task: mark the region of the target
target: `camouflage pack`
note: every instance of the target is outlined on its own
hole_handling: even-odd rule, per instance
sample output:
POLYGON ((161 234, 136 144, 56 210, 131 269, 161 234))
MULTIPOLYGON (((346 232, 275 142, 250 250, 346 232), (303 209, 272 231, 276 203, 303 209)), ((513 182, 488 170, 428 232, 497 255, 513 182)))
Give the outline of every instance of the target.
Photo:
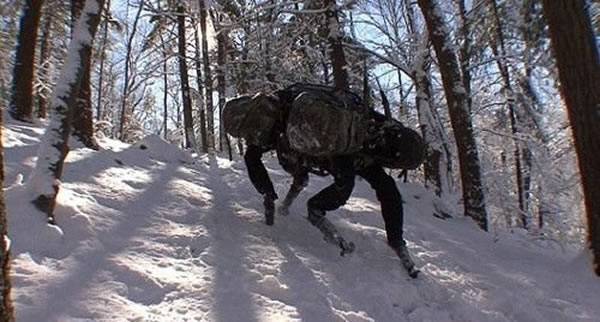
POLYGON ((280 117, 280 111, 270 98, 261 92, 253 96, 243 96, 230 100, 225 104, 222 114, 225 132, 234 137, 245 139, 248 144, 257 145, 261 146, 269 143, 271 134, 274 127, 280 117))
POLYGON ((355 153, 361 149, 366 136, 367 120, 367 109, 358 96, 350 92, 337 90, 333 88, 321 86, 306 87, 294 100, 289 114, 286 132, 291 148, 306 155, 319 157, 341 155, 355 153))

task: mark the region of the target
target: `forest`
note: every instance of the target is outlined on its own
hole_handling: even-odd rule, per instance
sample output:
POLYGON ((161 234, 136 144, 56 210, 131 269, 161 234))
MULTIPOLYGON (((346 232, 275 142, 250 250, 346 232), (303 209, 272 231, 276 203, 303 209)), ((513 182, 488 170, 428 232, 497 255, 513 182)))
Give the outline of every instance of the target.
MULTIPOLYGON (((78 195, 77 183, 99 178, 102 174, 84 170, 77 162, 113 162, 124 180, 134 180, 138 168, 138 156, 116 155, 133 147, 168 150, 156 160, 193 165, 216 162, 220 175, 208 173, 206 183, 198 183, 200 189, 214 190, 215 215, 231 200, 216 196, 217 191, 224 193, 227 177, 235 174, 238 181, 248 181, 242 164, 247 144, 225 132, 222 114, 227 101, 245 94, 271 93, 296 83, 321 84, 352 91, 370 108, 384 113, 419 132, 426 144, 424 164, 397 180, 400 186, 426 197, 403 202, 454 220, 464 219, 492 240, 513 239, 567 254, 585 254, 585 274, 600 275, 600 2, 593 0, 180 0, 0 0, 0 99, 3 147, 0 206, 2 289, 1 321, 15 321, 13 300, 17 298, 17 321, 34 321, 45 313, 11 294, 28 285, 20 272, 28 246, 56 260, 70 258, 78 250, 66 232, 80 219, 64 218, 70 201, 78 195), (51 225, 62 231, 61 255, 47 255, 45 242, 51 225), (20 245, 23 236, 46 236, 20 245), (31 230, 17 217, 29 217, 31 230), (232 172, 224 171, 221 163, 231 165, 232 172), (19 146, 29 140, 32 150, 19 146)), ((439 313, 410 311, 407 321, 490 319, 458 309, 439 313)), ((295 320, 334 319, 308 304, 295 320)), ((356 318, 337 316, 338 320, 367 321, 388 319, 364 308, 356 318)), ((237 320, 238 316, 211 310, 199 320, 237 320)), ((233 194, 244 200, 254 197, 255 190, 244 182, 244 190, 236 185, 233 194)), ((565 315, 574 321, 594 321, 592 306, 579 303, 589 315, 565 315)), ((532 316, 508 316, 497 321, 546 320, 546 314, 532 316)), ((254 320, 294 320, 293 315, 260 317, 254 320)), ((108 313, 89 310, 91 320, 106 318, 108 313)), ((80 316, 69 312, 52 317, 58 321, 80 316)), ((276 189, 292 179, 277 174, 276 189)), ((438 218, 434 228, 443 230, 447 222, 438 218)), ((213 229, 233 231, 211 221, 213 229)), ((438 299, 442 294, 433 290, 429 296, 438 299)), ((269 170, 280 169, 275 163, 268 163, 269 170)), ((396 179, 401 171, 387 170, 396 179)), ((139 321, 155 321, 142 314, 139 321)), ((410 220, 409 227, 422 227, 410 220)))

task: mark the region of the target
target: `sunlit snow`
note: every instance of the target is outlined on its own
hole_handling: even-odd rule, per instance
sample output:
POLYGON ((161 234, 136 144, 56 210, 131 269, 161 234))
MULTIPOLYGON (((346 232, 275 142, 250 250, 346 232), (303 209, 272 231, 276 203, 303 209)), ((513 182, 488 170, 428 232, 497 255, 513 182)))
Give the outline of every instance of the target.
MULTIPOLYGON (((422 272, 417 280, 410 279, 391 250, 386 245, 383 224, 375 194, 364 180, 358 180, 352 199, 342 208, 327 215, 346 238, 356 244, 356 253, 340 258, 338 250, 324 242, 319 233, 305 218, 305 204, 308 197, 330 182, 328 178, 311 177, 311 182, 287 216, 277 216, 274 227, 265 226, 262 211, 262 202, 248 180, 244 164, 239 158, 231 162, 218 156, 192 156, 154 135, 132 146, 100 138, 101 152, 75 146, 67 159, 56 211, 58 227, 46 225, 45 215, 35 210, 23 182, 27 181, 41 132, 39 127, 8 120, 4 128, 8 217, 9 232, 12 243, 12 291, 18 322, 59 321, 507 321, 597 321, 600 316, 600 278, 593 276, 587 252, 570 253, 550 242, 518 234, 494 234, 481 232, 471 220, 459 217, 443 220, 432 216, 436 208, 454 208, 416 184, 398 182, 405 202, 405 235, 409 248, 422 272)), ((267 163, 279 195, 283 196, 291 180, 272 158, 267 163)))

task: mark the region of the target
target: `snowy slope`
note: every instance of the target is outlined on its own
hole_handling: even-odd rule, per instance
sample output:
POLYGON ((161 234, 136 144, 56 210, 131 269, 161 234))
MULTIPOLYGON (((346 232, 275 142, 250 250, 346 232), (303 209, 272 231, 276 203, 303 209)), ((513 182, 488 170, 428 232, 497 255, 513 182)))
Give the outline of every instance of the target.
MULTIPOLYGON (((405 200, 406 238, 422 273, 417 280, 409 279, 390 249, 386 246, 382 220, 374 194, 365 182, 359 180, 352 198, 345 207, 328 215, 344 235, 358 247, 354 254, 340 258, 337 250, 323 241, 319 232, 304 219, 306 198, 328 183, 328 179, 314 177, 287 217, 278 216, 274 227, 264 226, 261 201, 249 182, 243 162, 205 156, 194 158, 154 136, 132 146, 109 140, 100 140, 104 150, 98 152, 74 147, 68 158, 56 215, 59 228, 46 226, 42 215, 30 206, 31 193, 25 183, 35 161, 37 145, 42 129, 10 121, 4 130, 9 228, 12 245, 13 295, 17 311, 17 321, 389 321, 600 321, 600 279, 592 275, 588 255, 567 252, 554 245, 531 241, 528 236, 510 235, 495 236, 480 231, 470 220, 459 218, 441 220, 433 216, 432 195, 415 184, 399 184, 405 200)), ((273 159, 267 164, 281 197, 291 181, 273 159)))

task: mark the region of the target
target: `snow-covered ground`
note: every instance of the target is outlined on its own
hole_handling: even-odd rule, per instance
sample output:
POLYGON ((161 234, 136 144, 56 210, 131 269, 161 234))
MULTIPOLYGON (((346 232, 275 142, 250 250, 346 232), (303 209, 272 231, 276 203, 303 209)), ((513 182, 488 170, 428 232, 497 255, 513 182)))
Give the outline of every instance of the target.
MULTIPOLYGON (((359 179, 352 198, 346 206, 328 215, 345 237, 357 245, 355 253, 342 258, 336 249, 323 241, 319 232, 304 219, 306 198, 328 183, 330 179, 314 177, 287 217, 277 215, 274 227, 265 226, 262 211, 262 202, 248 180, 243 162, 208 156, 193 157, 154 136, 132 146, 105 139, 100 140, 104 150, 97 152, 75 146, 68 157, 56 213, 59 228, 47 226, 43 215, 31 206, 27 180, 34 163, 42 128, 8 120, 4 130, 6 186, 12 254, 13 297, 19 322, 60 321, 371 321, 600 321, 600 279, 592 275, 588 253, 574 253, 562 249, 555 244, 523 235, 495 235, 482 232, 467 218, 442 220, 433 216, 433 196, 417 185, 399 183, 405 202, 405 237, 422 273, 417 280, 409 279, 391 250, 387 247, 378 202, 367 184, 359 179)), ((267 164, 280 196, 284 195, 290 180, 273 159, 267 164)))

